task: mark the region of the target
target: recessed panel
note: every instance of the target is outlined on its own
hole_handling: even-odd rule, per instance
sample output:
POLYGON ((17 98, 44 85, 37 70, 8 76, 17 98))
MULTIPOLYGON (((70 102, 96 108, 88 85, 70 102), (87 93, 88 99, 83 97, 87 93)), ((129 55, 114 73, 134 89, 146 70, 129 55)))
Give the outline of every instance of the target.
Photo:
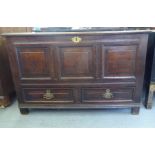
POLYGON ((136 56, 136 46, 109 46, 111 47, 106 47, 105 50, 103 63, 104 67, 104 77, 126 77, 124 76, 131 77, 131 76, 133 77, 135 76, 136 62, 135 64, 136 56))
POLYGON ((59 54, 60 60, 60 72, 61 78, 93 78, 93 68, 94 64, 93 55, 93 48, 91 47, 63 47, 61 48, 60 49, 60 56, 59 54))
POLYGON ((22 92, 23 92, 24 101, 27 102, 43 102, 47 103, 45 102, 54 103, 70 103, 74 101, 73 94, 73 89, 67 88, 24 88, 22 92))
POLYGON ((49 75, 48 58, 48 53, 47 48, 21 48, 17 50, 19 65, 20 63, 20 73, 23 78, 26 77, 47 77, 49 75))
POLYGON ((98 102, 102 103, 115 102, 117 101, 122 102, 129 102, 133 101, 134 95, 134 90, 135 92, 134 88, 84 88, 82 89, 82 93, 83 97, 82 98, 83 102, 94 102, 98 103, 98 102))

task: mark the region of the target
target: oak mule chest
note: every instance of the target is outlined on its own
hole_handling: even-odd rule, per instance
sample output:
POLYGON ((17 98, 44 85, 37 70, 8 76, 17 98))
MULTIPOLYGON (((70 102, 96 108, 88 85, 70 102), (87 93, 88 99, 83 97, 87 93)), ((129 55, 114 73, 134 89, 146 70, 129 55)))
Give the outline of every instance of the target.
POLYGON ((141 102, 144 73, 146 55, 148 38, 148 31, 97 31, 95 32, 54 32, 22 33, 4 34, 8 42, 8 50, 9 58, 19 104, 20 112, 23 114, 28 113, 29 109, 37 108, 46 109, 89 109, 112 108, 131 108, 132 114, 138 114, 139 112, 141 102))

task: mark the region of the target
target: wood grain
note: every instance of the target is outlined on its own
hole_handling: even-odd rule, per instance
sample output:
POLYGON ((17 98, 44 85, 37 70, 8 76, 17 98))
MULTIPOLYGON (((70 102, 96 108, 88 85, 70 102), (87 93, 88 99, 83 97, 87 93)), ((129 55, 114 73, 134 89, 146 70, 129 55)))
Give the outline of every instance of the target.
POLYGON ((65 33, 57 34, 59 33, 26 34, 16 34, 6 35, 9 51, 9 58, 14 81, 19 102, 19 107, 25 110, 31 108, 100 108, 132 108, 132 114, 138 114, 142 96, 142 91, 144 76, 146 53, 147 49, 148 35, 147 31, 136 32, 122 32, 112 33, 96 32, 65 33), (56 103, 51 100, 48 103, 41 98, 45 90, 45 93, 48 89, 53 90, 53 94, 56 95, 56 103), (107 93, 110 91, 113 95, 112 99, 105 99, 103 94, 107 93), (76 36, 80 37, 82 41, 78 43, 73 43, 72 38, 76 36), (48 77, 43 76, 48 72, 48 77), (48 57, 44 58, 46 54, 48 57), (35 98, 37 102, 34 103, 35 98), (34 73, 36 77, 34 79, 34 73), (33 88, 36 91, 32 91, 33 88), (42 50, 47 49, 49 50, 42 50))
MULTIPOLYGON (((12 77, 10 69, 9 61, 7 51, 6 42, 4 38, 0 36, 0 99, 0 106, 5 107, 9 105, 11 101, 10 102, 12 94, 14 94, 14 85, 12 79, 12 77)), ((31 32, 31 28, 19 27, 0 27, 0 34, 4 33, 13 32, 31 32)))

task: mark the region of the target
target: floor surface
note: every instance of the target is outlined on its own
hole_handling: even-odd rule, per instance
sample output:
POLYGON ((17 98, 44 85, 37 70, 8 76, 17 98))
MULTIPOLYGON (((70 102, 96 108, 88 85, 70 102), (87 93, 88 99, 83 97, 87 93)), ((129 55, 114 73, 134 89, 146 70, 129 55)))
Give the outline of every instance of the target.
POLYGON ((130 109, 120 110, 114 110, 110 109, 104 110, 31 110, 29 114, 30 115, 21 115, 18 109, 18 105, 16 100, 12 105, 4 109, 0 109, 0 128, 154 128, 155 126, 155 106, 153 106, 152 110, 148 110, 141 106, 140 114, 138 115, 131 115, 130 113, 130 109))

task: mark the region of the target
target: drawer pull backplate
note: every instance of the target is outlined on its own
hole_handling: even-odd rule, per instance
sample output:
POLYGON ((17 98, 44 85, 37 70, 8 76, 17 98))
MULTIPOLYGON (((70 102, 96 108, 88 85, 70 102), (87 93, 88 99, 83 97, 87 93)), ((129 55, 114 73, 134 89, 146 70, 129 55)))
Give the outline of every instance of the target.
POLYGON ((50 92, 52 91, 48 90, 50 89, 46 90, 46 92, 43 96, 43 98, 47 100, 54 99, 54 94, 50 92))
POLYGON ((103 93, 103 98, 108 99, 112 99, 113 98, 113 94, 110 89, 106 89, 106 91, 107 92, 103 93))

